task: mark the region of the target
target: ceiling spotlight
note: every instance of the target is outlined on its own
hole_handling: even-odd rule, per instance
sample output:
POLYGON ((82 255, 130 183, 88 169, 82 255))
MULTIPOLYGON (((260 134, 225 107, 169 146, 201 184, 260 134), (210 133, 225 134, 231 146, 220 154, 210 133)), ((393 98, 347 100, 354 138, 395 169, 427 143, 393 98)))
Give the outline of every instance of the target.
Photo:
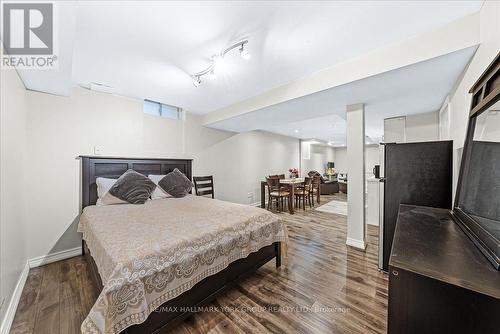
POLYGON ((297 129, 294 130, 295 133, 299 133, 299 130, 297 129))
POLYGON ((197 88, 201 83, 201 77, 205 75, 209 75, 212 80, 216 79, 216 74, 224 70, 225 64, 224 60, 224 56, 229 52, 234 49, 239 48, 240 54, 243 59, 249 59, 250 55, 245 47, 249 40, 244 40, 237 43, 233 44, 219 53, 212 56, 211 61, 209 66, 203 70, 192 75, 193 79, 193 83, 197 88))
POLYGON ((196 88, 197 87, 201 84, 201 80, 199 76, 195 77, 193 79, 193 84, 196 88))
POLYGON ((240 55, 243 59, 248 60, 252 57, 251 56, 247 49, 243 46, 246 44, 241 44, 241 46, 239 50, 240 51, 240 55))

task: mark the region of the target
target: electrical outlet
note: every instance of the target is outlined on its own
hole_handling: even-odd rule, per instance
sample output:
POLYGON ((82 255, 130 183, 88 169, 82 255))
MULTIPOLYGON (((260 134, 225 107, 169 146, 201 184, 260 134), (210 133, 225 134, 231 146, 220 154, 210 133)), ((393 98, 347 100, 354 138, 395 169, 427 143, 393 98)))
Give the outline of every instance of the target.
POLYGON ((101 155, 102 153, 102 147, 98 146, 95 146, 93 147, 94 155, 101 155))

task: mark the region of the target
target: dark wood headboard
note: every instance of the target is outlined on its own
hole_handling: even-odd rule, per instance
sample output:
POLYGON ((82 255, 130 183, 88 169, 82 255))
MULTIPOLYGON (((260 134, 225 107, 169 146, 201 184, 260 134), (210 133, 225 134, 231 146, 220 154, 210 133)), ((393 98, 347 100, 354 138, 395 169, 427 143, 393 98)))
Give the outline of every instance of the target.
POLYGON ((97 192, 96 177, 117 178, 129 169, 132 169, 147 176, 148 174, 159 175, 167 174, 177 168, 182 172, 190 179, 192 179, 192 159, 146 159, 140 158, 136 159, 132 158, 98 157, 93 156, 80 156, 81 161, 82 181, 82 208, 96 203, 97 199, 97 192))

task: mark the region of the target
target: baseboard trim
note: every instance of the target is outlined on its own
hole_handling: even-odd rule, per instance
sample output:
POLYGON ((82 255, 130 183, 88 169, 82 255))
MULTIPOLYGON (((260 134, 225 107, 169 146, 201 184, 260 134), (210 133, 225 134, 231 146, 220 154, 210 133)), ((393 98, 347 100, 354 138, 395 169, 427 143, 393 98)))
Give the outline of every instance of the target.
POLYGON ((82 254, 82 247, 76 247, 74 248, 57 252, 34 258, 28 260, 29 266, 31 268, 39 267, 40 266, 55 262, 73 257, 78 256, 82 254))
POLYGON ((9 334, 12 325, 22 293, 24 287, 29 273, 30 266, 27 261, 22 271, 13 293, 10 300, 3 320, 0 327, 0 334, 9 334))
POLYGON ((37 258, 28 259, 22 271, 6 310, 4 318, 0 326, 0 334, 9 334, 17 309, 29 272, 30 268, 33 268, 58 261, 77 256, 82 254, 82 247, 74 247, 76 248, 61 251, 43 256, 35 257, 37 258))
POLYGON ((347 237, 346 244, 347 245, 364 251, 365 249, 366 251, 366 243, 362 240, 355 239, 347 237))

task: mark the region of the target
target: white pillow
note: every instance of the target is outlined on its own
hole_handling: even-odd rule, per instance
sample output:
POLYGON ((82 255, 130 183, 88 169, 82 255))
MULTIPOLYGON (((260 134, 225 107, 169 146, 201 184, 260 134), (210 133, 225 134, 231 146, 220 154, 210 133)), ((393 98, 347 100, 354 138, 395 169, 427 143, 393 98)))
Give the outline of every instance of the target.
POLYGON ((96 180, 97 188, 97 192, 98 198, 96 204, 97 206, 126 203, 126 202, 115 197, 108 193, 111 187, 116 183, 117 179, 113 179, 100 177, 97 177, 96 180))
POLYGON ((151 195, 151 199, 153 199, 169 198, 173 196, 166 192, 158 185, 158 184, 161 179, 167 175, 148 175, 148 178, 156 184, 157 186, 151 195))
POLYGON ((113 179, 100 177, 97 177, 96 180, 97 188, 97 192, 98 198, 103 198, 105 194, 109 191, 112 186, 116 183, 117 179, 113 179))

